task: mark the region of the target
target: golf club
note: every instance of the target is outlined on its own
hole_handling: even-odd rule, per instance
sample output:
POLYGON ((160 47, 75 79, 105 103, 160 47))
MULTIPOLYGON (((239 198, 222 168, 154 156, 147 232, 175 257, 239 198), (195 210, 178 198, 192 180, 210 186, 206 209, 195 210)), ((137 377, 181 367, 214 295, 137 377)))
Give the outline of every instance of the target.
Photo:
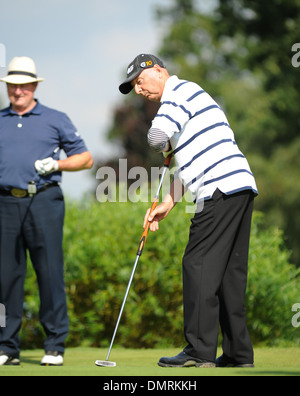
MULTIPOLYGON (((126 291, 121 308, 115 328, 108 352, 107 356, 105 361, 101 360, 96 360, 95 363, 97 366, 104 367, 116 367, 116 362, 108 361, 114 341, 118 328, 124 308, 129 292, 134 275, 139 259, 141 256, 146 242, 150 226, 150 222, 147 220, 147 224, 142 235, 137 253, 135 262, 126 291)), ((155 209, 159 201, 159 197, 164 178, 169 167, 171 162, 172 154, 166 158, 162 175, 160 179, 160 183, 153 201, 148 217, 155 209)))

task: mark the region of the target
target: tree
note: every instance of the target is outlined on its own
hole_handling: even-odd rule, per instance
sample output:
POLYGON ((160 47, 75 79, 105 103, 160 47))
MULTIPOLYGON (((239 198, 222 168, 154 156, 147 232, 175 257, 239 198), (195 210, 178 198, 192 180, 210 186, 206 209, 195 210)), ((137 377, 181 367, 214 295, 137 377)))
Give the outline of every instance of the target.
MULTIPOLYGON (((113 124, 109 131, 107 136, 109 140, 119 144, 125 151, 124 159, 125 157, 128 161, 128 168, 136 166, 144 166, 148 171, 153 166, 161 165, 162 161, 161 156, 155 152, 148 149, 147 144, 147 133, 151 125, 151 122, 158 110, 159 104, 147 100, 136 96, 129 96, 129 98, 125 100, 125 104, 122 104, 115 109, 113 124)), ((109 164, 115 168, 118 166, 116 158, 109 164)))
POLYGON ((279 0, 268 2, 262 2, 250 0, 226 0, 219 3, 218 13, 220 22, 215 24, 215 35, 219 40, 226 35, 235 40, 243 50, 235 50, 226 58, 227 64, 230 64, 230 59, 234 59, 239 70, 246 68, 259 80, 269 101, 269 107, 272 112, 273 123, 269 124, 275 128, 273 134, 268 135, 269 148, 263 146, 263 154, 270 154, 280 146, 290 143, 293 139, 297 139, 300 122, 297 99, 299 99, 300 85, 299 70, 292 66, 292 46, 299 40, 300 28, 300 0, 279 0))
POLYGON ((253 125, 252 140, 249 146, 249 151, 252 156, 254 170, 258 178, 262 195, 258 202, 258 207, 267 213, 269 222, 278 224, 285 229, 289 245, 293 250, 293 257, 300 265, 300 251, 298 237, 300 230, 300 212, 298 200, 300 189, 297 179, 300 171, 300 162, 299 157, 300 139, 299 135, 300 123, 299 111, 300 89, 299 68, 293 67, 292 60, 293 55, 292 46, 299 41, 300 33, 300 0, 279 0, 268 2, 262 2, 250 0, 222 0, 219 4, 216 14, 219 17, 214 30, 216 39, 221 41, 223 37, 230 37, 236 43, 240 43, 225 57, 226 65, 231 65, 233 61, 239 74, 246 68, 257 83, 261 94, 259 98, 263 105, 264 115, 257 111, 260 122, 253 125))

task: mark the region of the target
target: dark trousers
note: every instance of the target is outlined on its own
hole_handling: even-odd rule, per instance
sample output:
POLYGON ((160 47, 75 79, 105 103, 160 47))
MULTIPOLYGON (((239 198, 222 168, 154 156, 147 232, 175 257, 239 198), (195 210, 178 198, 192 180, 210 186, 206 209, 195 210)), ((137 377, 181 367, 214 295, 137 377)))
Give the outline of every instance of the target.
POLYGON ((62 250, 64 216, 65 210, 63 195, 59 185, 38 193, 34 198, 15 198, 11 196, 0 194, 0 302, 6 307, 6 327, 0 329, 0 350, 17 355, 20 351, 20 344, 19 333, 23 316, 24 284, 26 272, 26 252, 29 252, 37 277, 40 296, 40 308, 39 317, 46 334, 46 340, 44 346, 46 351, 52 350, 64 352, 64 342, 68 332, 68 322, 64 278, 63 249, 62 250))
POLYGON ((184 351, 195 357, 215 362, 217 348, 219 328, 220 323, 223 336, 223 351, 226 356, 240 363, 254 363, 253 350, 246 323, 246 314, 244 302, 247 283, 249 245, 254 196, 250 190, 228 196, 217 190, 211 200, 205 202, 203 211, 195 215, 191 225, 189 242, 187 246, 183 261, 184 324, 185 335, 188 345, 184 351))

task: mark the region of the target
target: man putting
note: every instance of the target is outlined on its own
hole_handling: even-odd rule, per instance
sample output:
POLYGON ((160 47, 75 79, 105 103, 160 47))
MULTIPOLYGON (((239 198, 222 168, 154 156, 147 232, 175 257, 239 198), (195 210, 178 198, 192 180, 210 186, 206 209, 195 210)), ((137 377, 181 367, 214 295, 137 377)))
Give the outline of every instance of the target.
POLYGON ((173 152, 177 168, 170 192, 149 217, 151 231, 158 231, 159 222, 165 218, 188 189, 193 195, 197 209, 191 225, 189 240, 183 259, 183 280, 184 332, 187 344, 184 350, 175 357, 162 357, 158 364, 163 367, 184 367, 188 366, 205 367, 253 367, 254 358, 252 346, 246 323, 246 315, 244 302, 247 283, 249 241, 254 198, 258 193, 254 177, 247 161, 235 142, 234 134, 223 111, 218 105, 200 86, 195 83, 180 79, 176 76, 170 76, 163 62, 154 55, 143 54, 136 57, 129 65, 126 79, 119 87, 120 93, 127 94, 132 90, 151 101, 160 102, 161 106, 148 133, 148 142, 151 147, 160 152, 167 153, 173 152), (216 360, 219 325, 220 323, 223 336, 223 355, 216 360))

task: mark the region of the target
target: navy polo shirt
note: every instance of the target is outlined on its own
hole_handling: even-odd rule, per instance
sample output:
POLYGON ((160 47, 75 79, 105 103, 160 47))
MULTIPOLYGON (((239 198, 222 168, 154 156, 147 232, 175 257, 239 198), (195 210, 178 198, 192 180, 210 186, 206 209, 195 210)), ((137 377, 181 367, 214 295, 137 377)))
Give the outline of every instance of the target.
POLYGON ((55 159, 59 159, 60 150, 63 150, 68 157, 76 154, 80 154, 87 151, 87 147, 69 118, 66 114, 42 105, 37 101, 36 106, 29 112, 20 116, 9 107, 0 111, 0 189, 9 190, 13 188, 26 189, 30 181, 35 179, 39 188, 46 183, 61 182, 61 172, 56 172, 44 177, 38 176, 34 166, 35 161, 51 157, 55 159))

